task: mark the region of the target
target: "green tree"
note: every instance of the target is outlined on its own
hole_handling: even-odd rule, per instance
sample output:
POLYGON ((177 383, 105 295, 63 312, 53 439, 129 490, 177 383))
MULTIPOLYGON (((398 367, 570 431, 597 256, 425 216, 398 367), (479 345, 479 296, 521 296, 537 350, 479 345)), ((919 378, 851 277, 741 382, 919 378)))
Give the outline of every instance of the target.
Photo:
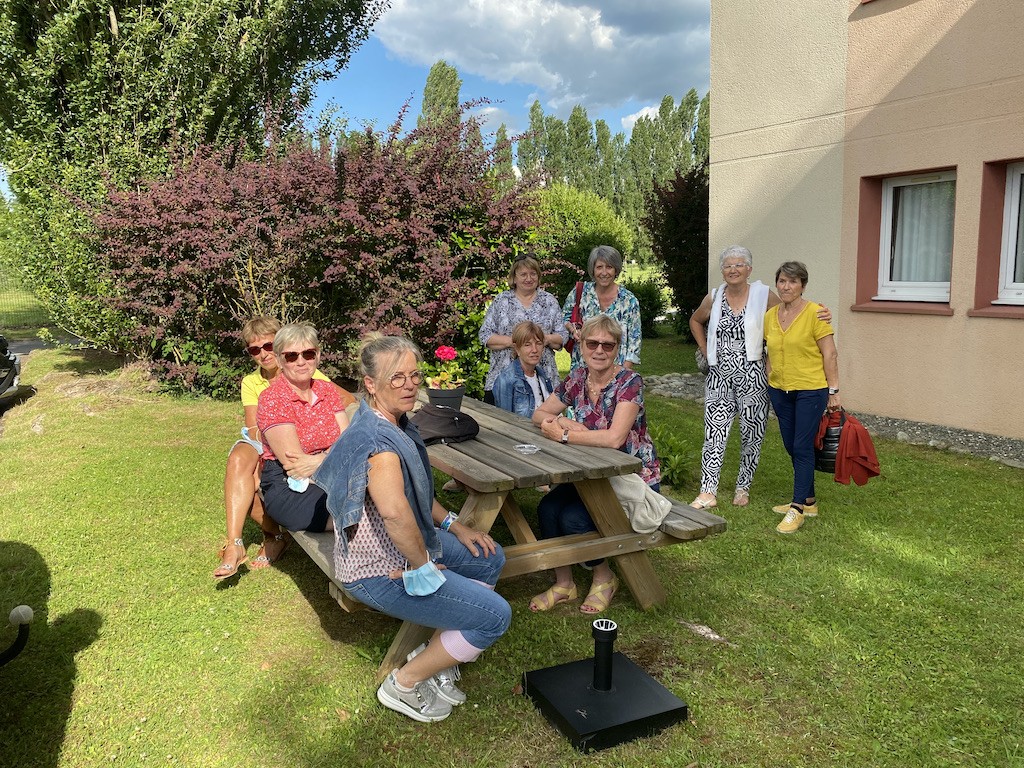
POLYGON ((542 156, 542 170, 547 183, 561 184, 565 182, 567 169, 567 135, 565 123, 555 116, 544 116, 544 133, 545 139, 542 156))
POLYGON ((614 204, 616 187, 615 180, 616 172, 614 151, 612 145, 611 134, 608 124, 600 119, 595 122, 596 144, 596 168, 594 184, 594 191, 602 198, 614 204))
POLYGON ((239 3, 232 0, 145 0, 132 4, 85 1, 78 3, 42 3, 6 2, 0 5, 0 161, 7 169, 15 202, 13 236, 1 247, 4 264, 15 265, 44 302, 57 324, 113 347, 124 323, 87 296, 102 295, 107 287, 99 279, 89 217, 81 209, 100 199, 108 185, 124 186, 141 177, 159 175, 167 170, 174 147, 186 154, 200 144, 237 145, 239 153, 260 153, 265 141, 263 118, 269 107, 274 125, 291 126, 310 97, 313 84, 344 66, 384 7, 384 0, 286 0, 274 3, 239 3))
POLYGON ((585 109, 577 104, 571 113, 566 126, 566 180, 568 184, 579 189, 594 191, 595 174, 597 163, 597 152, 592 125, 585 109))
POLYGON ((567 263, 567 268, 545 276, 549 290, 561 301, 575 282, 585 273, 590 252, 597 245, 606 244, 615 247, 627 258, 633 251, 633 236, 628 224, 615 213, 610 203, 598 197, 595 193, 577 189, 563 184, 553 184, 539 190, 537 211, 538 223, 531 243, 539 254, 552 256, 567 263))
POLYGON ((709 161, 710 127, 710 92, 700 101, 694 137, 694 147, 695 163, 703 165, 707 165, 709 161))
POLYGON ((535 100, 530 109, 529 116, 529 129, 517 142, 517 165, 523 177, 528 177, 540 171, 545 141, 545 126, 543 110, 539 100, 535 100))
POLYGON ((457 69, 443 60, 439 60, 430 69, 424 86, 421 114, 418 120, 418 124, 421 128, 425 121, 436 119, 446 119, 459 113, 459 101, 462 82, 457 69))
POLYGON ((506 191, 516 182, 512 153, 512 144, 508 136, 506 125, 502 122, 495 135, 493 172, 501 191, 506 191))

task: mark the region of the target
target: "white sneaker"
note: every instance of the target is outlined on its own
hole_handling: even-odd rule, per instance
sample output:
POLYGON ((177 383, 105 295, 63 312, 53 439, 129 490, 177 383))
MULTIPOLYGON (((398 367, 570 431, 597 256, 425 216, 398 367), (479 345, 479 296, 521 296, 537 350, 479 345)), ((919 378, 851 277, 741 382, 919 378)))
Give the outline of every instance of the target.
POLYGON ((396 669, 386 678, 377 691, 377 698, 385 707, 401 713, 419 722, 435 722, 445 719, 451 714, 452 708, 450 703, 439 699, 434 688, 425 681, 419 683, 409 692, 399 690, 395 676, 396 669))
MULTIPOLYGON (((454 682, 462 679, 458 664, 440 671, 426 681, 430 685, 434 687, 438 696, 449 703, 455 706, 462 704, 467 700, 466 694, 456 686, 454 682)), ((426 644, 422 644, 407 655, 407 662, 411 660, 426 648, 426 644)))

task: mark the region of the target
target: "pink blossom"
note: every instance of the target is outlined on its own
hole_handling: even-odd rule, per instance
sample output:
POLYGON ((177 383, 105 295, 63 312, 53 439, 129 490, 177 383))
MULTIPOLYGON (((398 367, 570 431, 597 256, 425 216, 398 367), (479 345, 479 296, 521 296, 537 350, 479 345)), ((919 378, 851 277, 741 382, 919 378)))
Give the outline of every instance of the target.
POLYGON ((457 356, 457 352, 452 346, 439 346, 435 351, 435 356, 440 360, 449 362, 455 360, 457 356))

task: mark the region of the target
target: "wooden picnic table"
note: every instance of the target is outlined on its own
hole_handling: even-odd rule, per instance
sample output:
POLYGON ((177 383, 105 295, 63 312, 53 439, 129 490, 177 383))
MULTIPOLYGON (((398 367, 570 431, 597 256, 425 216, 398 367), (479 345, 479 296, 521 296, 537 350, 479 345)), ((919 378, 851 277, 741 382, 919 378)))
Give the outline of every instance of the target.
MULTIPOLYGON (((460 522, 488 532, 500 514, 516 543, 505 547, 506 562, 501 579, 605 557, 613 557, 621 577, 642 610, 665 602, 666 593, 646 553, 649 549, 698 539, 726 530, 724 518, 674 502, 670 526, 645 535, 633 531, 608 478, 635 472, 642 466, 638 458, 614 449, 567 445, 549 440, 527 419, 466 397, 461 408, 480 424, 480 433, 475 439, 453 444, 438 444, 427 447, 431 464, 463 485, 467 495, 460 512, 460 522), (513 491, 570 482, 576 486, 595 524, 597 532, 538 540, 515 500, 513 491), (517 452, 516 445, 535 445, 540 449, 531 455, 517 452)), ((333 575, 333 535, 297 533, 294 538, 314 558, 332 581, 331 593, 347 611, 355 607, 333 575)), ((428 638, 434 630, 405 621, 393 641, 377 673, 380 679, 405 662, 406 654, 428 638)))

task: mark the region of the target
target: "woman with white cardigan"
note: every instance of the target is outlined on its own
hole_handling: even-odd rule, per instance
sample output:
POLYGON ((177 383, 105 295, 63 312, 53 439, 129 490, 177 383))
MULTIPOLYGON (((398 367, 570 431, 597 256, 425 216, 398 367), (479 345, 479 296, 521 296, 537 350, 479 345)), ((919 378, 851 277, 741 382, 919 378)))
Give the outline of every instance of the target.
MULTIPOLYGON (((692 335, 709 364, 705 395, 705 440, 702 452, 700 493, 690 505, 700 509, 716 507, 718 486, 728 437, 734 419, 738 416, 740 429, 740 460, 733 501, 733 506, 746 506, 767 425, 769 406, 768 386, 763 353, 763 331, 765 311, 779 303, 779 298, 761 281, 748 282, 752 269, 752 255, 747 248, 733 244, 721 252, 719 261, 724 281, 719 287, 707 295, 689 320, 692 335)), ((827 323, 832 318, 826 307, 820 315, 827 323)))

